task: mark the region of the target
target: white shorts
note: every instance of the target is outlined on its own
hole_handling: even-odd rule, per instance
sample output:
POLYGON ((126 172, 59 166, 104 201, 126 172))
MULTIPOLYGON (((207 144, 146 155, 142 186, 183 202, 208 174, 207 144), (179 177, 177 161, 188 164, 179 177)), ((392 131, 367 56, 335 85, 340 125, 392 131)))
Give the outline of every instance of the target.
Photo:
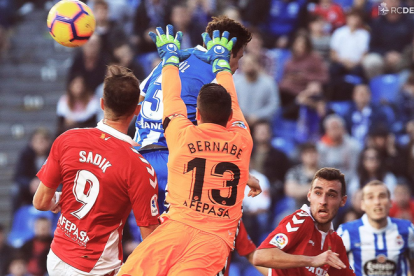
MULTIPOLYGON (((49 276, 99 276, 95 273, 90 273, 79 270, 71 266, 63 261, 57 256, 54 253, 51 248, 47 257, 47 268, 49 276)), ((119 272, 119 268, 111 273, 103 275, 101 276, 111 275, 115 275, 119 272)))

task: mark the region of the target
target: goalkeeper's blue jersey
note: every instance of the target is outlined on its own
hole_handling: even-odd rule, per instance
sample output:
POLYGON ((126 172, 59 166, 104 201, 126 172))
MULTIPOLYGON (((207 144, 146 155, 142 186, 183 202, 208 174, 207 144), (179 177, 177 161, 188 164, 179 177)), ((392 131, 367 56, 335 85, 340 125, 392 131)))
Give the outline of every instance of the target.
MULTIPOLYGON (((151 73, 140 85, 141 95, 145 96, 144 100, 141 104, 141 110, 138 116, 135 124, 136 128, 136 132, 134 140, 142 147, 153 144, 167 147, 162 124, 163 108, 163 96, 161 84, 162 80, 162 65, 158 64, 151 73)), ((196 123, 196 112, 197 98, 199 91, 204 84, 210 83, 215 80, 215 75, 212 71, 212 66, 200 60, 192 54, 188 59, 180 63, 179 68, 179 73, 181 80, 182 89, 181 93, 181 97, 186 105, 188 117, 192 122, 196 123)), ((201 50, 206 50, 200 46, 196 46, 201 50)))
POLYGON ((360 219, 340 225, 337 232, 342 238, 347 251, 350 265, 354 269, 356 276, 382 275, 383 276, 407 276, 409 271, 408 259, 414 258, 414 229, 412 223, 407 220, 388 218, 388 222, 387 226, 381 229, 376 229, 371 226, 368 221, 366 214, 360 219))

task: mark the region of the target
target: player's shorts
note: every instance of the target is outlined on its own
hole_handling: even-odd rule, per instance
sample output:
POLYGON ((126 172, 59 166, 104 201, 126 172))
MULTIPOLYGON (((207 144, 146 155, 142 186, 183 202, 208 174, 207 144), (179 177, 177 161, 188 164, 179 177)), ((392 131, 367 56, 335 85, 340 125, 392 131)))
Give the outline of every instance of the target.
POLYGON ((126 262, 119 271, 118 276, 139 276, 143 275, 148 276, 209 276, 216 275, 224 266, 227 258, 230 252, 230 248, 222 239, 217 236, 192 227, 177 221, 170 220, 166 220, 138 246, 128 258, 126 262))
POLYGON ((169 153, 168 149, 153 149, 149 150, 144 150, 140 151, 141 155, 151 164, 155 171, 157 176, 159 192, 158 193, 158 199, 159 213, 162 214, 165 210, 164 204, 165 198, 165 191, 167 183, 168 175, 168 169, 167 165, 169 153))
POLYGON ((119 268, 105 274, 100 274, 96 272, 92 271, 90 273, 79 270, 62 261, 58 256, 57 257, 51 249, 47 257, 47 267, 48 275, 51 276, 99 276, 112 276, 117 275, 119 268))

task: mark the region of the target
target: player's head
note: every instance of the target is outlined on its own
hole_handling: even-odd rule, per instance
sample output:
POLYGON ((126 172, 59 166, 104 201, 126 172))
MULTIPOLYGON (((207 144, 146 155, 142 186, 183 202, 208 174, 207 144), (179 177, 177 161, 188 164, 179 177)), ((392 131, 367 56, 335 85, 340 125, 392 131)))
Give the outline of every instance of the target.
POLYGON ((221 125, 226 126, 228 121, 232 115, 231 101, 231 97, 224 87, 218 84, 210 83, 203 86, 200 90, 197 100, 197 120, 201 123, 212 123, 221 125))
POLYGON ((367 215, 369 220, 378 223, 385 222, 389 213, 391 207, 391 203, 390 192, 387 187, 384 183, 378 180, 373 180, 365 185, 362 189, 362 195, 361 208, 367 215))
POLYGON ((42 239, 46 239, 52 236, 52 226, 51 222, 48 218, 44 217, 39 217, 35 222, 34 228, 34 232, 36 237, 42 239))
POLYGON ((137 111, 137 107, 139 96, 139 81, 130 70, 124 67, 115 65, 110 65, 107 70, 107 74, 104 81, 104 86, 103 99, 101 99, 101 106, 104 111, 105 119, 118 120, 122 117, 128 117, 133 115, 137 111))
POLYGON ((347 198, 346 193, 346 187, 344 174, 343 174, 338 170, 334 168, 322 168, 316 172, 312 181, 310 189, 308 193, 308 198, 310 205, 311 213, 318 226, 319 230, 327 232, 330 228, 331 222, 337 214, 339 208, 344 206, 347 198))
POLYGON ((233 73, 238 69, 238 62, 243 55, 244 48, 247 44, 252 38, 252 36, 249 30, 239 23, 225 16, 221 16, 219 17, 213 17, 212 20, 208 24, 206 28, 206 32, 212 37, 214 30, 219 30, 221 34, 225 31, 229 31, 229 40, 234 37, 237 37, 237 41, 233 47, 231 56, 230 61, 230 66, 233 73))

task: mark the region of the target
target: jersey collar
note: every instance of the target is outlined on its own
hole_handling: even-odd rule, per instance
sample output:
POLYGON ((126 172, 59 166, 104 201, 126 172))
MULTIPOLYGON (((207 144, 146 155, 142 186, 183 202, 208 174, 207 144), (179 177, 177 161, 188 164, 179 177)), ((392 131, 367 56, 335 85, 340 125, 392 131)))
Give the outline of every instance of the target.
POLYGON ((364 214, 361 218, 362 221, 365 226, 369 228, 372 232, 377 234, 385 232, 391 225, 392 224, 391 221, 390 217, 387 217, 387 225, 385 227, 378 229, 372 227, 368 220, 367 214, 364 214))
POLYGON ((110 126, 103 123, 103 120, 102 120, 99 122, 98 123, 96 128, 111 135, 112 136, 118 139, 128 143, 131 145, 135 144, 131 137, 111 127, 110 126))

